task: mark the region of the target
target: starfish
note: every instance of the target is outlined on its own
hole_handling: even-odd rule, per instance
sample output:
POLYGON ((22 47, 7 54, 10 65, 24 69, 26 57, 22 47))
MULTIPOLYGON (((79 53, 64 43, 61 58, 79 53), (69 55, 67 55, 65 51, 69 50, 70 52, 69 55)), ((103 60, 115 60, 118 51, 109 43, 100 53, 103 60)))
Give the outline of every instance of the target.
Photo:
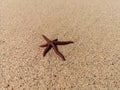
POLYGON ((51 40, 49 39, 44 35, 41 36, 46 40, 47 43, 39 46, 42 47, 46 47, 46 48, 43 53, 43 57, 47 54, 50 49, 53 48, 53 49, 57 55, 61 57, 63 61, 64 59, 65 61, 65 58, 60 52, 57 47, 57 45, 66 45, 74 42, 70 41, 58 41, 58 39, 51 40))

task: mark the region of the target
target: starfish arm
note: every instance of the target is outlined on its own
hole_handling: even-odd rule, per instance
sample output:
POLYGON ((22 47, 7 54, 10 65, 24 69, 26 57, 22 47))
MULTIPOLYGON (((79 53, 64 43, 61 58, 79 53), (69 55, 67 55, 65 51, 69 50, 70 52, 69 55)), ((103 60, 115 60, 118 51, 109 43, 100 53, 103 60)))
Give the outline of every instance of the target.
POLYGON ((43 54, 44 57, 47 53, 52 47, 51 45, 48 45, 44 51, 43 54))
POLYGON ((57 45, 65 45, 73 43, 73 41, 55 41, 54 43, 57 45))
POLYGON ((65 59, 65 58, 59 51, 56 45, 53 44, 52 46, 56 54, 62 58, 64 61, 65 59))
POLYGON ((47 47, 48 44, 46 43, 47 44, 40 45, 40 47, 47 47))
POLYGON ((48 42, 51 41, 44 35, 42 35, 44 39, 48 42))

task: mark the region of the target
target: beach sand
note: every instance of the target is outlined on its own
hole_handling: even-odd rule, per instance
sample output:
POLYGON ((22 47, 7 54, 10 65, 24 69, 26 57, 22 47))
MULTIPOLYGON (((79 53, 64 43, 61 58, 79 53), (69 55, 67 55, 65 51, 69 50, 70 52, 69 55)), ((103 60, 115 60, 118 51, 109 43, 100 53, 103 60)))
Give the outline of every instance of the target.
POLYGON ((0 90, 120 90, 120 0, 0 0, 0 90), (57 38, 61 41, 65 41, 69 40, 74 41, 74 44, 63 46, 58 46, 60 51, 65 57, 67 61, 62 61, 60 57, 56 55, 52 49, 44 58, 42 55, 44 48, 41 48, 38 46, 46 42, 42 37, 42 33, 52 40, 57 38))

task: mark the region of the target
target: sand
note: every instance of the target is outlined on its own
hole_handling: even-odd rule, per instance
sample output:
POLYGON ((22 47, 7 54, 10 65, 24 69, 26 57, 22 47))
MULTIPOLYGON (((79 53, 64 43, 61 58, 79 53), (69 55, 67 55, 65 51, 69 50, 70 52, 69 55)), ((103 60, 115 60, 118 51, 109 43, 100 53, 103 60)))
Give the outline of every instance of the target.
POLYGON ((120 90, 120 0, 0 0, 0 90, 120 90), (50 38, 51 40, 57 38, 61 41, 70 40, 74 41, 74 43, 66 46, 59 46, 59 50, 62 52, 66 59, 66 61, 62 61, 61 58, 56 55, 52 49, 44 58, 42 55, 44 49, 38 46, 46 42, 41 35, 43 34, 50 38))

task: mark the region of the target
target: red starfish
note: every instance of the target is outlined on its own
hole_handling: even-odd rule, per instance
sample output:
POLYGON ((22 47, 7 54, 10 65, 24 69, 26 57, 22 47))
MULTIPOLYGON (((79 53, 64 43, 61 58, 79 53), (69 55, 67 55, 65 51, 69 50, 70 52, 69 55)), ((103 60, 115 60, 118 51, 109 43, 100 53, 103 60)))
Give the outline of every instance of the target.
POLYGON ((43 53, 43 56, 45 56, 50 49, 53 48, 56 54, 60 56, 63 60, 65 60, 64 56, 60 53, 57 47, 57 45, 64 45, 69 44, 74 42, 70 41, 58 41, 58 39, 56 39, 52 40, 52 41, 48 39, 45 35, 42 35, 43 37, 47 42, 46 44, 40 45, 40 47, 46 47, 46 48, 43 53))

